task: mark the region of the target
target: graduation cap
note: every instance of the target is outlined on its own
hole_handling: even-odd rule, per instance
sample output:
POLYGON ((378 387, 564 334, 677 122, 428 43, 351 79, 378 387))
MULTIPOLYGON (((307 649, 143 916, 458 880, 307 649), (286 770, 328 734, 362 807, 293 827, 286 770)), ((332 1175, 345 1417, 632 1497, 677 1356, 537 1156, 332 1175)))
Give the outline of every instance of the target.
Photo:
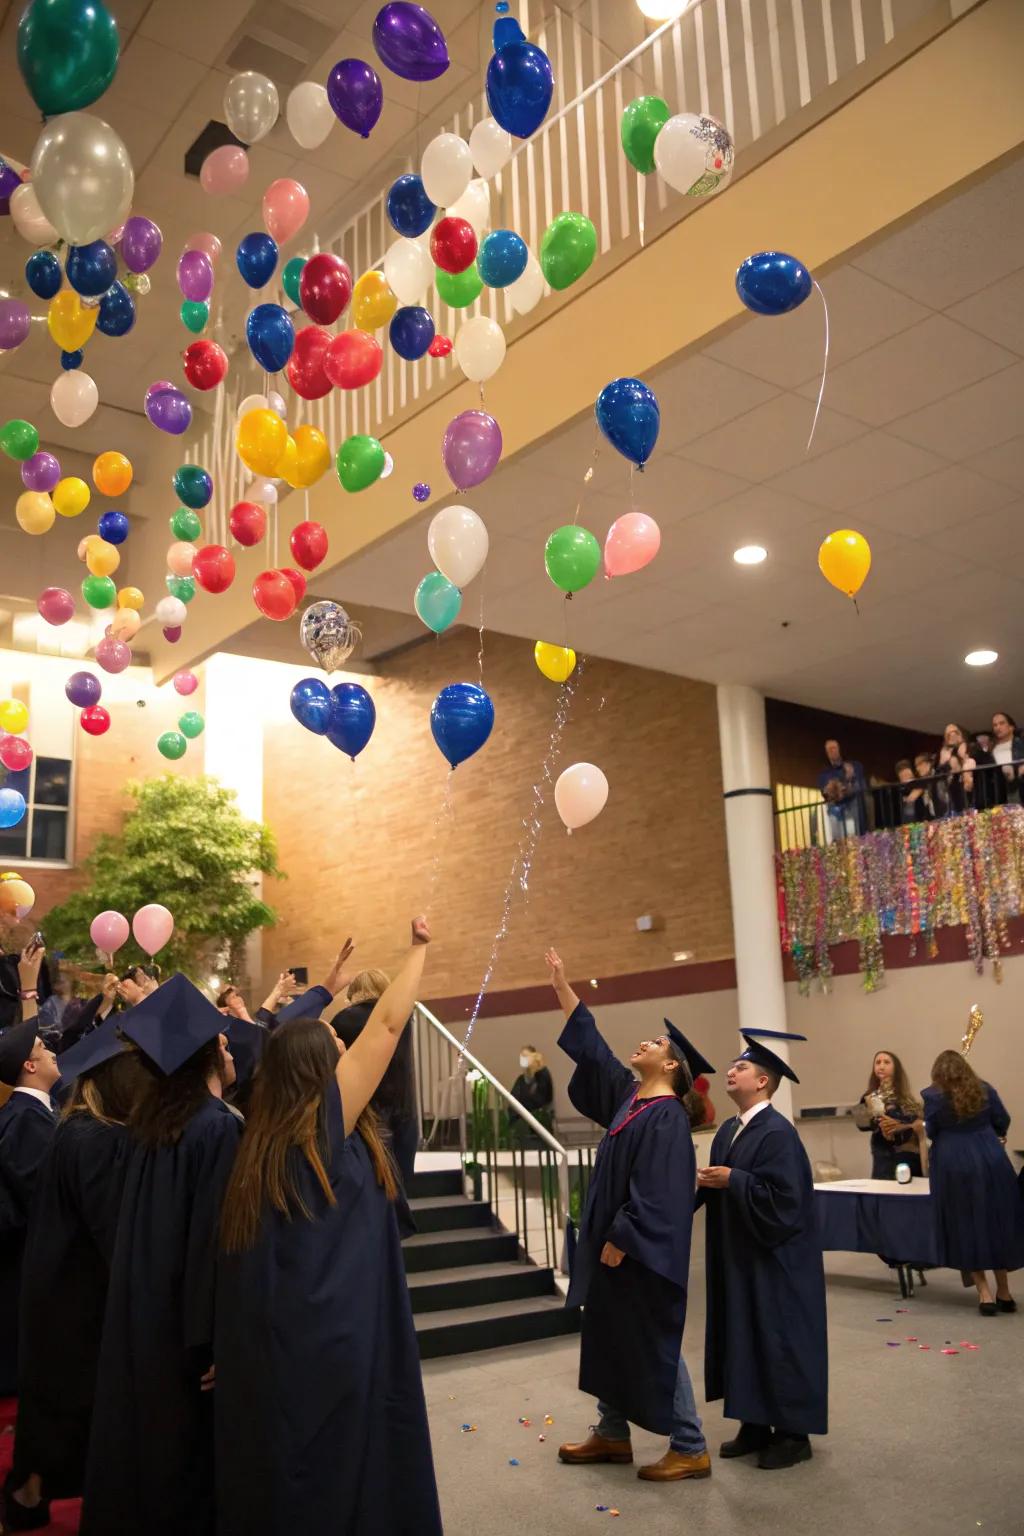
POLYGON ((60 1055, 58 1064, 61 1071, 61 1090, 68 1088, 74 1079, 98 1067, 119 1054, 124 1047, 118 1016, 112 1014, 102 1024, 60 1055))
POLYGON ((16 1084, 23 1069, 24 1062, 30 1058, 38 1033, 36 1019, 9 1026, 0 1036, 0 1083, 12 1087, 16 1084))
POLYGON ((767 1040, 806 1041, 807 1037, 800 1034, 763 1029, 740 1031, 747 1047, 734 1060, 748 1060, 765 1070, 799 1084, 799 1079, 786 1061, 761 1042, 767 1040))
POLYGON ((664 1018, 667 1034, 674 1045, 682 1054, 690 1070, 691 1076, 695 1080, 702 1075, 714 1075, 715 1069, 700 1052, 668 1018, 664 1018))
POLYGON ((121 1029, 166 1076, 172 1074, 211 1040, 227 1032, 227 1021, 207 998, 181 973, 172 976, 152 993, 119 1017, 121 1029))

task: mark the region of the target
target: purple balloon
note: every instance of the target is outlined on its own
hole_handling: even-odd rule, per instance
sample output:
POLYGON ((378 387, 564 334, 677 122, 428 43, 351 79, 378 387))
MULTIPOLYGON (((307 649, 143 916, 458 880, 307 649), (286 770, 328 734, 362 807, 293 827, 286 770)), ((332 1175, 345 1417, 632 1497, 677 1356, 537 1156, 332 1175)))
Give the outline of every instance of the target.
POLYGON ((69 677, 65 685, 65 692, 68 699, 75 706, 81 708, 89 707, 98 703, 102 695, 102 687, 98 678, 90 672, 78 671, 69 677))
POLYGON ((20 472, 23 483, 28 490, 36 492, 50 492, 61 478, 61 466, 56 457, 47 451, 41 450, 22 462, 20 472))
POLYGON ((192 407, 186 396, 172 384, 162 381, 157 385, 151 386, 146 395, 144 404, 145 414, 152 425, 171 435, 181 435, 189 428, 192 418, 192 407))
POLYGON ((452 420, 447 427, 443 440, 442 455, 446 470, 455 487, 460 490, 466 490, 481 483, 491 475, 500 460, 502 451, 502 435, 499 425, 492 416, 481 410, 467 410, 452 420))
POLYGON ((431 493, 431 489, 430 485, 424 482, 418 482, 413 486, 412 493, 414 500, 420 503, 426 502, 430 497, 431 493))
POLYGON ((402 78, 418 82, 434 80, 447 70, 450 62, 445 38, 435 19, 420 5, 401 0, 393 0, 378 11, 373 30, 373 42, 378 55, 387 68, 402 78))
POLYGON ((96 645, 94 654, 98 665, 111 674, 117 674, 124 671, 132 662, 132 653, 128 645, 116 638, 108 635, 103 637, 96 645))
POLYGON ((380 78, 368 63, 360 59, 350 58, 338 62, 331 71, 327 83, 327 92, 330 104, 335 114, 343 124, 366 139, 380 117, 383 105, 383 91, 380 78))
POLYGON ((182 631, 181 626, 163 627, 163 637, 171 644, 177 643, 181 639, 182 631))
POLYGON ((8 299, 0 302, 0 351, 11 350, 21 345, 28 338, 31 322, 30 312, 26 304, 18 300, 8 299))
POLYGON ((212 264, 206 253, 200 250, 187 250, 180 256, 177 268, 177 280, 183 298, 191 302, 205 302, 209 300, 213 290, 214 277, 212 264))
POLYGON ((5 161, 0 160, 0 215, 8 215, 10 211, 10 199, 12 194, 21 184, 21 176, 5 161))
POLYGON ((138 275, 145 272, 158 260, 162 247, 162 234, 160 229, 153 221, 141 216, 132 216, 124 223, 121 241, 121 254, 127 268, 138 275))

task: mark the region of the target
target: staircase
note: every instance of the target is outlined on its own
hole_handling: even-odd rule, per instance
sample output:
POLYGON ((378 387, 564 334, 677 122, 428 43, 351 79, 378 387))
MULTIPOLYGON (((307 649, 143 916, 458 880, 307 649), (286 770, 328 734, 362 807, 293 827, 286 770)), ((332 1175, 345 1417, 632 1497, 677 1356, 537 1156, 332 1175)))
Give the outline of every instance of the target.
POLYGON ((402 1245, 421 1358, 426 1359, 558 1336, 579 1330, 579 1312, 567 1310, 551 1269, 522 1258, 516 1236, 498 1225, 489 1203, 465 1198, 462 1172, 456 1169, 415 1173, 410 1205, 419 1231, 402 1245))

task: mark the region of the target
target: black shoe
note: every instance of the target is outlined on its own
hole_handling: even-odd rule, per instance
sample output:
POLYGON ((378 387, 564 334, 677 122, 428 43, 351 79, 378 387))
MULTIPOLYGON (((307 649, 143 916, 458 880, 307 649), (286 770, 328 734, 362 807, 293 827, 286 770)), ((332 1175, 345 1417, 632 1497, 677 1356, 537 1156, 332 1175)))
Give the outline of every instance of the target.
POLYGON ((727 1459, 758 1453, 771 1444, 771 1431, 769 1426, 743 1423, 735 1438, 722 1444, 719 1450, 720 1457, 727 1459))
POLYGON ((1013 1313, 1017 1311, 1017 1305, 1014 1299, 1005 1299, 997 1298, 996 1303, 997 1312, 1008 1313, 1013 1313))
POLYGON ((758 1467, 764 1470, 772 1470, 790 1467, 800 1462, 811 1459, 812 1451, 808 1437, 777 1433, 770 1444, 759 1452, 758 1467))
POLYGON ((4 1501, 3 1510, 3 1529, 7 1532, 31 1531, 45 1529, 50 1523, 50 1500, 42 1499, 39 1504, 31 1508, 17 1502, 12 1493, 8 1493, 4 1501))
POLYGON ((994 1317, 997 1313, 997 1304, 994 1302, 979 1302, 979 1312, 982 1316, 989 1317, 994 1317))

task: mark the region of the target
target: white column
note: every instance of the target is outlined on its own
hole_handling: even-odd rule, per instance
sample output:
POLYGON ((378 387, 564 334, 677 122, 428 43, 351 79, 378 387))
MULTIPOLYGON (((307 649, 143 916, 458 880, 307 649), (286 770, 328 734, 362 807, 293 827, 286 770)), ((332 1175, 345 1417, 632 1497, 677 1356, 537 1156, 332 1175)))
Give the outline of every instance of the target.
MULTIPOLYGON (((756 689, 743 685, 718 685, 717 698, 740 1027, 787 1031, 786 1003, 778 921, 774 860, 773 806, 768 757, 764 699, 756 689)), ((792 1091, 786 1078, 772 1101, 778 1110, 792 1120, 792 1091)), ((788 1041, 771 1042, 775 1054, 789 1061, 788 1041)))
MULTIPOLYGON (((263 822, 263 713, 260 703, 260 669, 266 666, 257 659, 222 653, 211 655, 204 667, 205 698, 204 771, 235 792, 240 813, 248 819, 263 822)), ((262 930, 256 930, 247 940, 245 961, 250 986, 258 987, 262 980, 262 930)), ((257 895, 262 895, 263 876, 254 871, 253 882, 257 895)), ((261 998, 249 999, 254 1007, 261 998)))

